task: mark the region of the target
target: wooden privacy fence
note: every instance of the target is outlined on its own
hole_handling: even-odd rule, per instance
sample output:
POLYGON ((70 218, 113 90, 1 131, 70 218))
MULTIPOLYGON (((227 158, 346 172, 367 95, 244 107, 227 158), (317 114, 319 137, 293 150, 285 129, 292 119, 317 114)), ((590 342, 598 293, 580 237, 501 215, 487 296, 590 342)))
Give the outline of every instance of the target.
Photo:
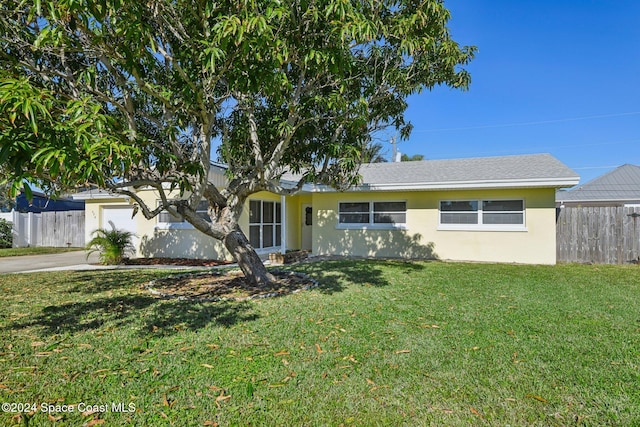
POLYGON ((26 213, 14 212, 13 225, 13 247, 85 247, 85 211, 60 211, 58 212, 26 213))
POLYGON ((640 207, 566 207, 560 209, 557 220, 557 261, 564 262, 594 263, 607 264, 621 264, 640 261, 640 207))

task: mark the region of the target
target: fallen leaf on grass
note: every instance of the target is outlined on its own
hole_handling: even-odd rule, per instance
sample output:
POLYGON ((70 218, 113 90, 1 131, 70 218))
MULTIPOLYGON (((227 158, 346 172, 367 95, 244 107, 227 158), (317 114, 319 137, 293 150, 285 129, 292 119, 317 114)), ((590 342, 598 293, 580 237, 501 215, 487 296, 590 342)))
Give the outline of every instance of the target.
POLYGON ((32 342, 31 345, 33 347, 38 347, 46 344, 45 342, 35 341, 37 342, 32 342))
POLYGON ((209 369, 213 369, 216 368, 212 365, 208 364, 203 364, 200 366, 202 366, 209 369))
POLYGON ((105 423, 105 420, 101 419, 94 419, 84 424, 84 426, 89 427, 95 426, 96 425, 100 425, 105 423))
POLYGON ((470 407, 470 409, 471 413, 472 413, 478 417, 482 419, 483 418, 481 414, 476 409, 472 407, 470 407))
POLYGON ((348 360, 354 363, 358 363, 358 362, 354 357, 353 355, 350 355, 343 357, 342 361, 343 360, 348 360))
POLYGON ((220 407, 220 402, 224 402, 230 399, 231 397, 231 395, 224 395, 224 390, 220 390, 220 395, 216 397, 215 401, 217 406, 220 407))
POLYGON ((412 351, 410 350, 404 349, 406 350, 401 350, 395 351, 395 354, 400 354, 409 353, 412 351))
POLYGON ((179 348, 179 351, 186 351, 196 348, 193 346, 187 346, 179 348))
POLYGON ((280 382, 284 383, 288 382, 288 381, 297 376, 297 375, 294 371, 291 372, 280 382))
POLYGON ((288 366, 289 364, 289 362, 285 359, 283 357, 282 362, 284 366, 288 366))
POLYGON ((316 343, 315 345, 317 353, 321 354, 322 352, 323 354, 323 351, 319 345, 319 344, 316 343))
POLYGON ((366 380, 369 385, 376 385, 375 382, 368 378, 366 380))
POLYGON ((209 420, 206 421, 202 424, 205 426, 219 427, 218 426, 219 424, 217 422, 209 420))
POLYGON ((62 419, 63 418, 62 416, 54 417, 53 415, 49 414, 48 415, 48 419, 53 422, 56 422, 62 419))
POLYGON ((167 398, 166 394, 164 395, 163 396, 163 406, 171 408, 175 405, 176 401, 177 400, 173 400, 169 401, 167 398))
POLYGON ((281 351, 276 353, 273 355, 276 357, 287 355, 291 354, 288 351, 284 350, 281 351))
POLYGON ((529 398, 531 398, 535 400, 539 401, 543 403, 547 403, 548 401, 548 400, 538 395, 528 394, 524 397, 529 398))

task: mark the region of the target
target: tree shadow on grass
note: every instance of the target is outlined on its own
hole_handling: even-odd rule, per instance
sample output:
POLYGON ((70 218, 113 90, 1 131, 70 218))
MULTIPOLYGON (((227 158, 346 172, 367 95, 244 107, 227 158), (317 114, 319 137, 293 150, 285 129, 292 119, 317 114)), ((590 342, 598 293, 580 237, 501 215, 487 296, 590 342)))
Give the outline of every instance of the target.
POLYGON ((48 334, 75 333, 87 332, 105 327, 110 328, 127 327, 140 328, 140 335, 168 335, 184 330, 198 330, 211 324, 226 327, 242 322, 255 320, 259 317, 248 303, 193 303, 175 300, 161 300, 152 296, 140 295, 125 295, 123 296, 99 298, 89 301, 47 306, 39 313, 11 324, 6 328, 10 330, 40 327, 48 334))
POLYGON ((172 275, 189 273, 193 271, 188 270, 162 271, 159 274, 158 270, 120 269, 115 270, 92 272, 79 272, 71 279, 78 284, 69 288, 67 292, 72 293, 97 294, 97 293, 129 288, 133 285, 150 281, 162 277, 167 277, 172 275))
POLYGON ((320 291, 329 294, 345 290, 347 286, 352 284, 359 285, 366 285, 380 287, 389 285, 389 281, 385 277, 382 267, 387 267, 391 269, 397 269, 399 273, 409 273, 425 269, 424 265, 410 261, 396 260, 352 259, 341 259, 343 260, 321 261, 312 261, 299 264, 294 269, 308 274, 318 281, 320 291))
POLYGON ((257 320, 259 317, 249 302, 222 301, 213 303, 196 303, 188 301, 172 300, 166 300, 154 306, 152 311, 144 320, 145 325, 140 332, 144 335, 169 335, 180 330, 198 330, 211 324, 224 327, 229 327, 239 323, 257 320))

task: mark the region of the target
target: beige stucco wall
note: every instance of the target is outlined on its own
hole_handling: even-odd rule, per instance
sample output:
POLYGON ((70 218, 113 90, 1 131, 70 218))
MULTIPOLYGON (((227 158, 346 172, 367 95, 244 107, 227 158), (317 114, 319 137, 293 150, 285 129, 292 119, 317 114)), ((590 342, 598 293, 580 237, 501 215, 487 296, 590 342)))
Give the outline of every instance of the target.
POLYGON ((313 230, 313 252, 318 255, 333 254, 378 257, 424 258, 434 256, 446 260, 554 264, 556 260, 555 235, 555 189, 519 189, 515 190, 477 190, 409 192, 383 192, 313 193, 313 204, 315 223, 313 230), (438 209, 440 200, 465 200, 470 199, 525 199, 525 231, 464 231, 438 230, 439 214, 438 209), (407 226, 405 230, 383 230, 341 229, 337 228, 338 203, 350 201, 407 201, 407 226))
MULTIPOLYGON (((375 257, 426 258, 435 257, 446 260, 554 264, 556 260, 555 235, 555 189, 518 189, 514 190, 472 190, 405 192, 335 192, 303 194, 285 198, 286 249, 297 249, 301 247, 302 204, 312 203, 314 216, 312 231, 313 253, 319 255, 333 254, 375 257), (439 217, 438 207, 441 200, 466 200, 471 199, 525 199, 525 231, 458 231, 438 229, 439 217), (338 203, 349 201, 407 201, 407 228, 402 230, 358 229, 338 229, 338 203)), ((158 224, 158 217, 148 221, 139 213, 135 218, 138 241, 137 256, 150 257, 172 257, 232 259, 220 242, 187 226, 183 229, 165 229, 158 224)), ((102 212, 105 207, 131 205, 126 199, 94 200, 86 202, 86 237, 88 242, 91 232, 102 225, 102 212)), ((240 227, 248 236, 249 205, 247 201, 240 219, 240 227)), ((139 193, 150 206, 155 206, 158 196, 154 191, 147 190, 139 193)), ((251 199, 282 201, 280 196, 266 192, 254 194, 251 199)))
MULTIPOLYGON (((143 257, 173 257, 211 259, 232 259, 231 254, 226 250, 221 242, 204 234, 187 224, 181 224, 176 228, 168 228, 160 224, 158 217, 148 220, 139 212, 134 218, 137 238, 136 253, 132 256, 143 257)), ((104 208, 115 207, 133 206, 132 202, 124 198, 119 199, 93 199, 87 200, 85 205, 86 237, 90 238, 91 233, 102 226, 104 208)), ((153 190, 141 190, 138 194, 150 208, 155 207, 159 198, 158 193, 153 190)), ((240 228, 248 235, 249 223, 249 201, 245 205, 239 221, 240 228)), ((260 192, 251 196, 249 200, 259 199, 280 202, 281 196, 266 192, 260 192)))

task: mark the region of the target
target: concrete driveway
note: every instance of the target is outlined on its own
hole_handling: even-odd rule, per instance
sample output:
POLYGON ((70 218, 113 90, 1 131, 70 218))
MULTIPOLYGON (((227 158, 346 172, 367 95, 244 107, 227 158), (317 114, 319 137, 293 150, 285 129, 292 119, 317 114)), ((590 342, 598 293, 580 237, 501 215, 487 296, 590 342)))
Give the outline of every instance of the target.
POLYGON ((26 273, 44 271, 54 271, 73 270, 77 271, 86 270, 140 269, 160 269, 183 270, 199 270, 206 271, 215 268, 226 268, 238 266, 234 264, 215 267, 202 267, 175 265, 99 265, 99 252, 93 252, 87 260, 87 251, 74 251, 56 254, 5 257, 0 258, 0 274, 7 273, 26 273))
POLYGON ((87 251, 74 251, 56 254, 34 255, 7 257, 0 258, 0 273, 32 272, 42 270, 62 270, 73 269, 75 270, 100 268, 100 266, 90 265, 97 263, 100 255, 94 251, 87 260, 87 251))

